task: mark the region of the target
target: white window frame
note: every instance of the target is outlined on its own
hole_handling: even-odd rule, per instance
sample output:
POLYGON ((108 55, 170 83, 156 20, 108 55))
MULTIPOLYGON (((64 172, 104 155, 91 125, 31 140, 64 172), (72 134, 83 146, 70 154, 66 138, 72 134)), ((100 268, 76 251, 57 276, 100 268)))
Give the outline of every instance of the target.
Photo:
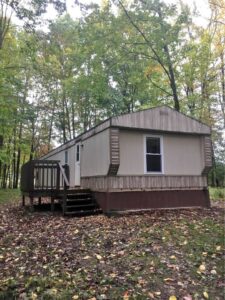
POLYGON ((144 135, 144 174, 153 174, 151 175, 160 174, 164 174, 164 154, 163 141, 163 137, 158 135, 144 135), (148 172, 147 169, 147 161, 146 157, 147 155, 146 148, 146 144, 147 138, 159 138, 160 142, 160 147, 161 163, 161 172, 148 172))

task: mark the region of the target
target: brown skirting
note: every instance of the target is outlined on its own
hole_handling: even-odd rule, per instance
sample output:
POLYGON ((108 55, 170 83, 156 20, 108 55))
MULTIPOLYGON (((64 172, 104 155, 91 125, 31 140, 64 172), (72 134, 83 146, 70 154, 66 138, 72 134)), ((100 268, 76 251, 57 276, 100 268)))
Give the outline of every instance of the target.
POLYGON ((210 207, 210 203, 208 190, 206 189, 204 190, 184 190, 162 191, 141 191, 119 192, 94 192, 95 197, 98 203, 104 212, 122 211, 131 210, 155 209, 164 208, 194 207, 210 207))

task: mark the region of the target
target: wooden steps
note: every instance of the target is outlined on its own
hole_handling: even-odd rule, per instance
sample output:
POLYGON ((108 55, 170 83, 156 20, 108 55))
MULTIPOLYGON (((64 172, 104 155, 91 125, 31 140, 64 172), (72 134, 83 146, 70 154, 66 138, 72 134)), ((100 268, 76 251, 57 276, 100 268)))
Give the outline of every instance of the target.
POLYGON ((91 191, 86 189, 69 189, 71 190, 64 191, 60 191, 60 192, 57 198, 58 198, 60 203, 62 207, 63 213, 65 215, 74 215, 78 216, 85 215, 96 214, 101 212, 100 208, 95 200, 91 191))

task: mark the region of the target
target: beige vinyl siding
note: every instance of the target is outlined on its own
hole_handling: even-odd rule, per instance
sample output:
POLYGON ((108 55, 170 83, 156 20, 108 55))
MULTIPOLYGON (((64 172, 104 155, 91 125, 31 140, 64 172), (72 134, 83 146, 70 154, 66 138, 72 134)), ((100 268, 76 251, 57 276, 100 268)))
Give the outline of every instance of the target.
POLYGON ((204 167, 203 164, 202 147, 201 143, 202 141, 201 137, 195 136, 165 135, 163 136, 164 150, 164 170, 165 174, 172 175, 201 175, 204 167))
POLYGON ((110 149, 109 144, 110 146, 109 137, 109 129, 107 129, 83 141, 82 140, 81 155, 81 177, 89 176, 93 176, 106 175, 108 172, 110 161, 110 149))
POLYGON ((143 134, 140 132, 128 131, 124 130, 120 130, 119 136, 120 146, 120 164, 119 169, 117 175, 143 175, 144 173, 144 147, 143 134))
POLYGON ((65 163, 65 151, 69 152, 68 153, 68 163, 70 170, 70 187, 74 187, 75 181, 74 183, 75 173, 75 147, 73 146, 68 149, 62 150, 62 151, 52 155, 51 156, 46 158, 46 160, 59 160, 62 165, 66 164, 65 163))
MULTIPOLYGON (((73 187, 75 186, 75 146, 74 146, 67 149, 68 153, 68 163, 70 170, 70 186, 73 187)), ((63 151, 63 165, 65 162, 65 151, 63 151)))
POLYGON ((149 129, 157 131, 175 132, 179 132, 195 134, 210 134, 210 128, 206 125, 175 110, 165 106, 160 106, 162 107, 157 107, 137 112, 126 114, 112 118, 111 122, 112 126, 119 127, 127 127, 135 129, 135 128, 144 129, 149 129))
MULTIPOLYGON (((110 162, 109 133, 109 129, 108 129, 88 138, 83 141, 80 141, 81 145, 82 145, 80 149, 81 161, 80 168, 81 166, 81 176, 93 176, 106 175, 108 171, 110 162)), ((73 187, 75 186, 75 153, 76 143, 72 147, 63 149, 55 154, 51 154, 45 159, 50 160, 59 160, 63 165, 65 162, 65 151, 68 151, 68 164, 70 168, 70 186, 73 187)))
POLYGON ((43 158, 46 160, 59 160, 63 165, 64 163, 64 152, 59 152, 59 153, 49 156, 51 157, 43 158))
MULTIPOLYGON (((156 136, 162 136, 162 151, 164 175, 201 175, 203 169, 204 159, 202 152, 202 141, 201 136, 168 134, 156 134, 156 136)), ((139 131, 120 130, 120 166, 118 171, 118 175, 141 175, 145 174, 145 136, 152 136, 152 133, 143 133, 139 131)))

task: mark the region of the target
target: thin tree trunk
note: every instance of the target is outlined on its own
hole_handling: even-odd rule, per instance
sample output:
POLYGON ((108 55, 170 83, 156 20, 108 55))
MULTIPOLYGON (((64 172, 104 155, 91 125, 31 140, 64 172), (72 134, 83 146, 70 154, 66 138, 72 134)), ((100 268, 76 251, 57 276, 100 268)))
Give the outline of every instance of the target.
POLYGON ((30 161, 33 160, 34 154, 34 136, 35 130, 34 125, 35 127, 34 122, 34 121, 33 119, 32 126, 32 135, 30 149, 30 161))
POLYGON ((6 189, 7 185, 7 166, 5 163, 3 166, 3 173, 2 184, 2 188, 5 189, 6 189))
POLYGON ((16 134, 17 134, 16 130, 17 126, 17 122, 16 119, 18 118, 15 118, 14 132, 13 145, 13 152, 12 167, 12 184, 13 188, 15 186, 16 176, 16 134))
POLYGON ((225 127, 225 69, 224 54, 222 51, 220 56, 221 62, 221 81, 222 95, 222 99, 221 108, 223 113, 224 129, 225 127))
POLYGON ((52 136, 53 123, 54 119, 54 115, 56 103, 56 98, 54 98, 53 105, 52 113, 50 121, 50 126, 48 136, 48 151, 50 151, 51 142, 52 136))
POLYGON ((66 113, 65 117, 65 121, 67 124, 69 139, 71 139, 72 138, 71 133, 70 119, 69 108, 68 110, 68 105, 66 97, 66 94, 63 86, 63 101, 65 105, 65 113, 66 113))
POLYGON ((15 186, 12 188, 18 188, 19 177, 20 171, 20 165, 21 155, 21 151, 20 147, 18 147, 17 162, 16 167, 16 171, 15 186))
MULTIPOLYGON (((178 97, 177 88, 174 71, 174 68, 172 62, 168 45, 165 43, 163 47, 164 52, 166 56, 167 60, 169 75, 168 77, 170 82, 170 86, 172 90, 174 104, 174 108, 178 111, 180 111, 180 106, 178 97)), ((158 14, 161 21, 160 24, 162 31, 165 35, 166 37, 166 33, 164 29, 163 23, 163 19, 160 6, 158 6, 158 14)))
POLYGON ((7 1, 0 0, 0 21, 1 19, 0 26, 0 50, 2 49, 4 40, 5 40, 6 34, 8 33, 11 21, 12 11, 10 14, 8 10, 9 6, 9 2, 7 1))
POLYGON ((13 185, 13 181, 12 183, 13 179, 12 176, 12 172, 10 172, 10 163, 7 168, 7 175, 6 176, 8 184, 8 188, 11 189, 13 185))
POLYGON ((75 122, 75 112, 74 101, 72 101, 72 134, 74 139, 76 135, 75 122))
POLYGON ((66 133, 66 126, 65 111, 65 100, 63 96, 62 99, 62 106, 63 106, 62 108, 62 112, 61 125, 63 133, 63 142, 64 144, 67 140, 66 133))

